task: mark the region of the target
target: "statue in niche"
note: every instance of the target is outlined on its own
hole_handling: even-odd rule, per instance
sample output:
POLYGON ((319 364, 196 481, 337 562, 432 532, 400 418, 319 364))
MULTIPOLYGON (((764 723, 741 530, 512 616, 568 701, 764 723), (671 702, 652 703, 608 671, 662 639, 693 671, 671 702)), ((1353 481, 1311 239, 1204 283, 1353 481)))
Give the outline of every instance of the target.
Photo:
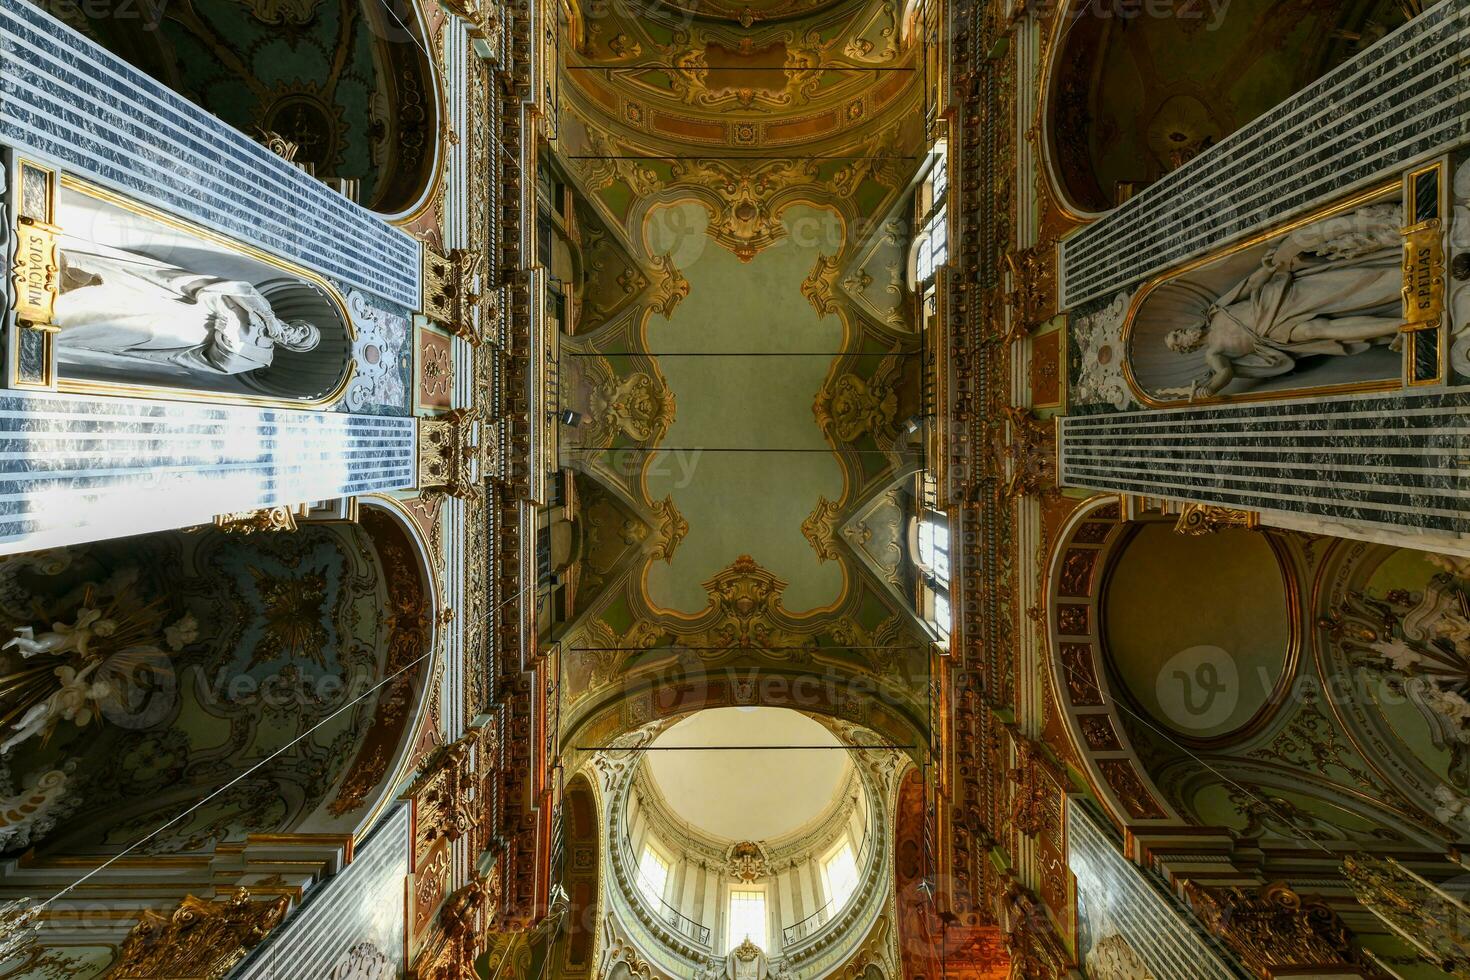
POLYGON ((1293 231, 1265 253, 1261 266, 1210 302, 1197 322, 1169 331, 1164 342, 1175 353, 1188 354, 1203 349, 1210 373, 1193 383, 1190 397, 1217 395, 1236 378, 1271 378, 1294 371, 1298 358, 1313 355, 1354 355, 1377 345, 1396 346, 1402 319, 1401 219, 1399 205, 1375 205, 1359 209, 1342 219, 1314 223, 1293 231))
POLYGON ((60 283, 53 321, 59 329, 56 341, 60 349, 167 363, 206 375, 235 375, 271 366, 277 347, 296 352, 312 351, 321 340, 320 328, 306 320, 283 320, 252 283, 196 273, 120 249, 96 246, 97 252, 65 247, 60 251, 60 283))

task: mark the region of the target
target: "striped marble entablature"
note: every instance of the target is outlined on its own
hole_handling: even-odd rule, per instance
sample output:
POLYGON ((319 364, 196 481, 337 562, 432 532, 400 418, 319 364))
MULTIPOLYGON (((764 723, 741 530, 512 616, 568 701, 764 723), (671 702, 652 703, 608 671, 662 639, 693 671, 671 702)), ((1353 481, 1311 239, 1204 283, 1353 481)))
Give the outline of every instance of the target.
POLYGON ((13 390, 0 395, 0 554, 208 523, 216 515, 414 487, 416 479, 416 421, 411 418, 86 396, 13 390))
POLYGON ((409 873, 411 808, 402 804, 382 819, 351 863, 321 885, 317 894, 270 934, 231 975, 239 980, 281 980, 310 977, 376 977, 400 975, 404 967, 405 895, 404 882, 409 873))
POLYGON ((1302 401, 1218 405, 1059 419, 1059 483, 1066 486, 1141 495, 1403 529, 1470 535, 1470 486, 1470 391, 1460 389, 1436 392, 1364 395, 1302 401))
POLYGON ((0 142, 57 164, 70 173, 122 193, 411 310, 420 309, 420 244, 412 237, 322 184, 201 108, 116 57, 26 0, 0 0, 0 142))
POLYGON ((1122 854, 1122 847, 1076 797, 1068 799, 1066 811, 1068 866, 1078 882, 1078 916, 1085 924, 1083 931, 1099 943, 1113 936, 1121 936, 1154 977, 1200 980, 1239 980, 1247 975, 1201 931, 1193 916, 1122 854))
POLYGON ((1445 0, 1166 176, 1061 245, 1061 307, 1069 309, 1128 287, 1156 273, 1368 185, 1470 139, 1470 74, 1462 60, 1470 44, 1470 0, 1445 0))

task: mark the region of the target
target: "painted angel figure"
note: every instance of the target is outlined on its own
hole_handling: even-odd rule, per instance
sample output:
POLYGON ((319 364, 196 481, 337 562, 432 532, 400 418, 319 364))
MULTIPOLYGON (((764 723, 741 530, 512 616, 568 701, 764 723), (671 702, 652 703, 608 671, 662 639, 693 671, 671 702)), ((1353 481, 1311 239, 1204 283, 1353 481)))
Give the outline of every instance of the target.
POLYGON ((193 272, 121 250, 89 245, 92 251, 63 244, 60 254, 60 284, 53 321, 59 329, 57 340, 60 349, 172 363, 198 373, 232 375, 270 366, 277 347, 300 352, 313 350, 321 340, 319 328, 307 320, 282 320, 263 295, 249 282, 220 278, 193 272))
POLYGON ((1164 344, 1177 353, 1186 354, 1202 349, 1210 373, 1194 383, 1190 397, 1217 395, 1236 378, 1271 378, 1293 371, 1298 357, 1313 355, 1353 355, 1377 345, 1396 345, 1402 318, 1402 278, 1399 222, 1395 206, 1372 206, 1349 215, 1349 232, 1324 237, 1321 223, 1298 229, 1267 251, 1260 266, 1213 301, 1198 322, 1168 332, 1164 344))

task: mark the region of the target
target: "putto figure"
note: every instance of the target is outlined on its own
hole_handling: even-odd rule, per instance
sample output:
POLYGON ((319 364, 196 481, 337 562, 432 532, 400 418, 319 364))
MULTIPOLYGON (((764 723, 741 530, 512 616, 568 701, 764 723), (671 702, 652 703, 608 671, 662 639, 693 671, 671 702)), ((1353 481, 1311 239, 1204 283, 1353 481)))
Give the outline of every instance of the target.
POLYGON ((1210 372, 1192 385, 1190 398, 1217 395, 1236 378, 1264 379, 1292 372, 1298 358, 1313 355, 1353 355, 1377 345, 1396 345, 1402 318, 1401 239, 1396 205, 1365 207, 1345 217, 1298 228, 1265 253, 1261 266, 1210 303, 1199 322, 1168 332, 1164 343, 1176 353, 1187 354, 1202 349, 1210 372))
POLYGON ((277 347, 299 352, 311 351, 321 340, 319 328, 307 320, 282 320, 252 283, 197 273, 120 250, 85 251, 63 246, 60 258, 60 285, 53 322, 58 326, 57 342, 60 349, 173 364, 201 374, 237 375, 272 365, 277 347))

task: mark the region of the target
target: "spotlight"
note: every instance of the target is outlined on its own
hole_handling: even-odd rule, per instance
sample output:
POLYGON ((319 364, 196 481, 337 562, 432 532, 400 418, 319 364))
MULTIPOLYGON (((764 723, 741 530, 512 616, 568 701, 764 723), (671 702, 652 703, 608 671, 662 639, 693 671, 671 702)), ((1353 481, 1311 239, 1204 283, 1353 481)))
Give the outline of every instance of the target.
POLYGON ((925 419, 930 416, 916 414, 908 417, 903 424, 903 428, 906 433, 911 435, 919 431, 922 426, 925 419))
POLYGON ((559 421, 564 425, 571 427, 576 427, 581 424, 583 417, 580 413, 574 410, 568 409, 561 412, 558 417, 559 421))

